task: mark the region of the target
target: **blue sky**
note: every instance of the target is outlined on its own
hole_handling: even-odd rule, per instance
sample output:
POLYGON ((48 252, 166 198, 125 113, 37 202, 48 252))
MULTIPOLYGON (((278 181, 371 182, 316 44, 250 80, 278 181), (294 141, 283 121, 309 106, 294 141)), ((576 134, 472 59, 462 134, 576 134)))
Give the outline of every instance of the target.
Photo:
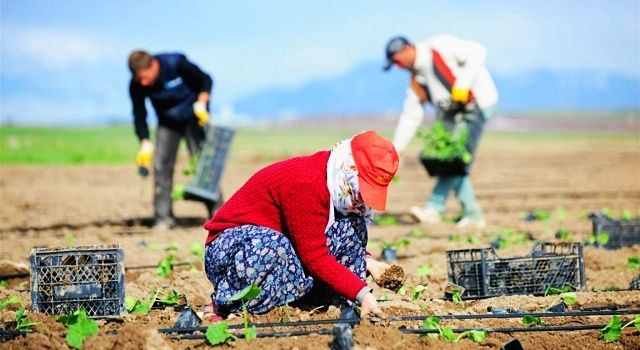
POLYGON ((362 63, 383 60, 383 46, 390 36, 401 33, 417 41, 439 33, 449 33, 479 41, 488 46, 488 66, 499 74, 515 74, 535 69, 568 70, 588 69, 639 77, 640 73, 640 6, 638 1, 468 1, 464 2, 438 1, 321 1, 315 2, 291 1, 60 1, 2 0, 0 4, 1 28, 1 102, 0 119, 24 119, 36 122, 76 120, 101 115, 128 116, 130 107, 126 89, 129 76, 126 66, 127 55, 134 48, 145 48, 152 52, 181 51, 213 76, 216 82, 214 93, 217 104, 226 104, 257 91, 276 86, 296 86, 310 80, 339 75, 362 63))

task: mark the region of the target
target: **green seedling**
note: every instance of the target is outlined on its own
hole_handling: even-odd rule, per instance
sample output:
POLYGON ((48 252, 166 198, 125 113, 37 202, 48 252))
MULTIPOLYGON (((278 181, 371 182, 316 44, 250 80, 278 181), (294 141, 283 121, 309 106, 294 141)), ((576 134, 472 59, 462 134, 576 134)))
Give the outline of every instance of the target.
POLYGON ((75 239, 74 235, 70 232, 67 231, 65 234, 64 238, 67 246, 69 247, 74 246, 75 240, 75 239))
POLYGON ((205 250, 204 246, 202 244, 193 242, 189 247, 189 251, 200 260, 204 261, 205 250))
POLYGON ((8 280, 0 280, 0 289, 7 289, 9 286, 8 280))
POLYGON ((24 306, 24 303, 19 296, 15 295, 11 295, 0 300, 0 310, 4 309, 5 308, 9 305, 15 304, 19 305, 24 306))
POLYGON ((380 301, 384 301, 388 300, 388 296, 387 292, 381 292, 379 295, 378 299, 376 300, 380 301))
POLYGON ((640 315, 635 315, 633 319, 629 322, 623 325, 619 316, 614 315, 607 324, 600 332, 600 336, 607 342, 614 342, 618 341, 624 329, 633 324, 638 331, 640 331, 640 315))
POLYGON ((544 296, 555 295, 559 295, 563 293, 573 292, 574 288, 568 284, 564 284, 562 288, 550 287, 548 287, 545 291, 544 296))
POLYGON ((486 331, 470 330, 463 332, 456 336, 451 327, 440 327, 440 319, 436 316, 430 316, 425 319, 421 328, 422 329, 437 329, 439 333, 428 333, 429 337, 437 338, 439 336, 444 340, 449 342, 456 343, 462 339, 466 337, 474 342, 481 342, 485 340, 488 336, 488 332, 486 331))
POLYGON ((508 229, 501 232, 496 236, 497 241, 497 249, 504 249, 509 247, 513 245, 520 245, 525 244, 531 241, 530 237, 528 234, 510 229, 508 229))
POLYGON ((256 326, 248 327, 248 314, 246 306, 246 302, 247 302, 255 298, 259 295, 261 291, 258 285, 252 284, 242 290, 233 295, 228 301, 236 301, 240 300, 242 304, 244 327, 244 338, 249 341, 255 338, 257 334, 256 326))
POLYGON ((157 293, 163 295, 162 297, 157 299, 156 301, 162 304, 167 305, 180 305, 181 303, 181 295, 174 289, 172 289, 172 291, 168 293, 157 293))
POLYGON ((183 175, 187 176, 191 176, 195 174, 198 166, 199 160, 199 156, 195 155, 195 156, 190 157, 188 165, 184 168, 182 170, 183 175))
POLYGON ((458 129, 452 132, 447 129, 444 123, 438 121, 433 123, 428 133, 422 129, 417 134, 418 138, 422 139, 424 143, 424 147, 422 153, 423 158, 435 159, 443 161, 453 161, 460 158, 467 165, 472 161, 473 157, 471 153, 467 151, 466 146, 467 140, 469 136, 469 132, 467 128, 458 129))
POLYGON ((431 269, 431 264, 424 264, 418 268, 416 272, 417 276, 422 277, 426 277, 430 275, 431 269))
POLYGON ((204 336, 211 345, 218 345, 226 342, 230 337, 234 340, 238 339, 236 336, 229 332, 228 327, 228 323, 225 321, 220 321, 208 326, 204 336))
POLYGON ((454 304, 459 305, 463 307, 465 306, 464 302, 462 299, 461 294, 462 296, 462 292, 460 289, 456 288, 453 291, 452 296, 452 300, 454 304))
POLYGON ((552 215, 550 211, 538 209, 535 209, 530 213, 532 217, 536 220, 541 221, 548 221, 551 219, 552 215))
POLYGON ((586 243, 589 245, 593 245, 597 243, 599 246, 603 246, 607 244, 609 240, 609 234, 606 230, 596 234, 592 234, 589 238, 586 243))
POLYGON ((615 214, 613 210, 607 207, 603 208, 600 211, 603 215, 608 216, 610 218, 614 218, 615 216, 615 214))
POLYGON ((403 285, 398 289, 397 294, 404 295, 402 296, 406 295, 407 289, 408 288, 404 285, 403 285))
POLYGON ((170 242, 172 243, 151 243, 147 245, 148 248, 152 250, 163 250, 167 252, 175 252, 181 249, 179 244, 175 242, 170 242))
POLYGON ((530 315, 525 315, 522 319, 522 323, 523 325, 534 326, 544 326, 545 322, 539 317, 534 316, 530 315))
POLYGON ((390 226, 397 225, 397 219, 395 216, 382 214, 374 217, 374 222, 379 225, 384 226, 390 226))
POLYGON ((391 242, 383 241, 381 245, 383 249, 391 249, 396 250, 400 248, 409 246, 410 244, 410 240, 408 239, 405 238, 391 242))
POLYGON ((146 300, 136 300, 129 296, 125 297, 125 307, 129 313, 134 314, 138 314, 147 315, 151 309, 159 293, 158 289, 154 289, 150 294, 149 298, 146 300))
POLYGON ((84 308, 81 308, 74 313, 59 317, 58 321, 64 324, 67 328, 66 341, 69 346, 78 349, 83 349, 83 344, 85 339, 98 333, 99 329, 98 324, 93 320, 88 317, 84 308))
POLYGON ((422 285, 418 285, 413 288, 412 296, 412 300, 415 301, 419 299, 422 292, 426 291, 429 288, 426 286, 422 285))
POLYGON ((556 234, 556 237, 562 241, 570 241, 572 240, 572 236, 570 232, 565 228, 562 228, 558 230, 556 234))
POLYGON ((588 220, 589 218, 589 214, 590 214, 588 210, 581 210, 578 215, 578 219, 581 220, 588 220))
POLYGON ((186 193, 185 186, 181 184, 175 184, 173 188, 171 194, 171 198, 176 201, 185 199, 186 195, 186 193))
POLYGON ((620 217, 622 220, 626 220, 628 221, 633 219, 633 215, 631 211, 632 210, 624 209, 621 213, 620 217))
POLYGON ((34 322, 26 315, 25 311, 25 307, 26 306, 22 305, 16 314, 15 319, 15 329, 20 332, 33 332, 32 328, 38 324, 38 322, 34 322))
POLYGON ((177 260, 174 254, 168 254, 166 257, 161 260, 160 261, 156 270, 156 274, 161 277, 168 278, 171 274, 174 268, 174 266, 177 261, 177 260))
POLYGON ((556 207, 555 216, 556 220, 560 221, 564 221, 566 219, 567 215, 565 208, 562 206, 558 206, 556 207))
POLYGON ((628 257, 628 262, 627 266, 632 269, 636 270, 640 270, 640 255, 635 255, 628 257))
POLYGON ((414 228, 409 232, 410 236, 420 238, 429 236, 429 233, 428 233, 420 228, 414 228))

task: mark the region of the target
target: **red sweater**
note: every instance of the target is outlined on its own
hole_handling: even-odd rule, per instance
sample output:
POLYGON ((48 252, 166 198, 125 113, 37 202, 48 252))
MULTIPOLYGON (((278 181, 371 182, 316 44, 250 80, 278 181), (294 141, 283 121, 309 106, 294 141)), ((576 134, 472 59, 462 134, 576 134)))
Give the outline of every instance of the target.
POLYGON ((258 171, 230 198, 221 206, 212 219, 203 226, 210 232, 205 243, 209 245, 224 229, 248 224, 267 227, 285 234, 290 240, 303 265, 311 276, 325 282, 338 293, 353 301, 366 283, 351 271, 339 263, 330 253, 326 245, 325 228, 329 219, 330 196, 327 187, 326 167, 330 151, 321 151, 311 155, 293 158, 272 164, 258 171))

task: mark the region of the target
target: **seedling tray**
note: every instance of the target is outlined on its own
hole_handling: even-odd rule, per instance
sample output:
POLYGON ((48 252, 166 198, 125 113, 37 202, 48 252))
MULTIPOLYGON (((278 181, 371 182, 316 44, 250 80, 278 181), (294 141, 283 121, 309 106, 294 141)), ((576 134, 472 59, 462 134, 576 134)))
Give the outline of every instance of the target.
POLYGON ((80 308, 84 308, 89 316, 94 318, 117 317, 125 314, 124 301, 125 290, 124 281, 124 256, 122 248, 116 245, 76 247, 54 249, 38 248, 32 250, 30 257, 32 310, 51 315, 62 315, 74 312, 80 308))
POLYGON ((540 242, 533 246, 530 256, 501 258, 497 256, 493 248, 469 249, 447 251, 448 281, 466 289, 461 298, 485 298, 504 295, 543 295, 549 286, 559 288, 565 285, 570 285, 578 289, 585 288, 583 246, 579 243, 550 243, 540 242))
POLYGON ((441 176, 449 176, 468 175, 468 169, 467 164, 463 161, 461 157, 458 157, 450 160, 446 160, 426 157, 421 155, 420 161, 425 168, 430 177, 441 176))
POLYGON ((207 128, 206 140, 203 147, 195 174, 190 183, 185 186, 185 199, 194 200, 203 202, 214 203, 221 201, 221 195, 219 185, 227 158, 231 142, 235 132, 232 128, 218 126, 207 128))
POLYGON ((603 245, 600 244, 596 238, 595 242, 595 246, 601 246, 608 249, 616 249, 627 246, 640 245, 640 218, 638 218, 627 220, 615 220, 606 215, 601 212, 595 212, 589 215, 589 216, 592 221, 592 234, 596 237, 601 234, 607 233, 609 237, 607 242, 603 245))

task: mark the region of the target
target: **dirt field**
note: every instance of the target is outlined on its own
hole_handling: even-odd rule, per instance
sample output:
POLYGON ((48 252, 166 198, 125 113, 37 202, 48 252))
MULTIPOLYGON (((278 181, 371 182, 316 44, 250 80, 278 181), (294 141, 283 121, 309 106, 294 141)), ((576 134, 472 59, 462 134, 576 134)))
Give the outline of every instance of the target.
MULTIPOLYGON (((490 305, 530 311, 542 311, 554 301, 555 297, 514 296, 468 301, 463 307, 442 299, 447 280, 446 250, 488 246, 497 232, 512 229, 528 233, 537 240, 557 241, 554 233, 561 227, 568 228, 574 241, 583 241, 591 234, 591 223, 583 214, 606 206, 617 212, 628 209, 636 216, 640 207, 640 138, 632 136, 616 137, 508 136, 490 134, 482 141, 472 180, 488 221, 488 228, 483 231, 459 232, 449 223, 420 227, 405 214, 410 207, 424 202, 433 184, 417 161, 417 148, 408 150, 399 173, 399 180, 390 190, 389 213, 398 216, 398 224, 370 227, 370 252, 380 255, 380 242, 406 237, 412 229, 419 228, 427 234, 423 238, 410 238, 412 244, 399 250, 397 262, 408 275, 407 285, 426 284, 428 288, 418 301, 410 301, 410 293, 404 296, 375 286, 376 295, 388 299, 380 303, 386 314, 398 316, 457 313, 485 313, 490 305), (522 219, 521 214, 536 209, 555 211, 560 206, 566 210, 566 218, 527 222, 522 219), (430 265, 430 274, 419 277, 416 270, 426 264, 430 265), (471 244, 468 239, 456 240, 455 235, 478 237, 471 244)), ((151 179, 138 178, 133 166, 3 166, 0 170, 0 260, 27 266, 29 253, 32 247, 116 243, 125 248, 126 294, 136 298, 145 298, 153 288, 175 289, 187 295, 189 302, 199 309, 208 302, 211 287, 199 263, 195 272, 180 266, 168 280, 155 275, 155 269, 130 269, 137 266, 154 265, 165 255, 162 250, 149 249, 148 244, 177 242, 181 247, 176 256, 182 260, 195 261, 188 249, 190 243, 203 242, 206 234, 200 227, 207 218, 204 205, 193 202, 177 202, 174 208, 180 227, 170 232, 150 232, 147 227, 151 213, 151 179)), ((525 349, 640 349, 640 332, 628 328, 617 343, 605 344, 598 336, 598 330, 565 332, 493 333, 480 345, 465 339, 454 345, 426 337, 399 333, 398 326, 420 327, 421 321, 374 324, 365 321, 354 329, 356 344, 359 349, 418 349, 427 348, 492 349, 515 337, 521 341, 525 349)), ((605 287, 627 288, 630 281, 638 272, 627 267, 627 257, 640 254, 640 246, 611 251, 590 247, 584 248, 587 289, 579 293, 573 309, 612 306, 640 309, 640 291, 604 292, 605 287)), ((129 315, 121 322, 101 322, 101 333, 86 341, 86 349, 189 349, 206 347, 203 340, 174 340, 159 334, 152 329, 173 326, 178 314, 170 308, 163 310, 154 310, 147 316, 129 315)), ((231 194, 256 170, 268 163, 259 151, 233 151, 222 185, 224 193, 231 194)), ((251 342, 237 341, 231 346, 240 349, 308 349, 327 348, 333 337, 326 335, 280 338, 261 338, 251 342)), ((44 348, 66 349, 61 325, 44 316, 35 315, 48 329, 0 345, 0 349, 44 348)), ((266 315, 252 317, 251 321, 308 320, 338 317, 338 310, 308 312, 296 309, 279 308, 266 315)), ((521 326, 520 319, 483 321, 442 321, 447 325, 463 327, 521 326)), ((27 278, 9 279, 9 289, 0 289, 0 298, 19 293, 24 301, 29 301, 27 278)), ((531 250, 532 241, 497 251, 500 256, 525 255, 531 250)), ((573 324, 607 323, 608 317, 591 317, 587 319, 572 319, 573 324)), ((450 200, 447 215, 454 216, 459 209, 455 200, 450 200)), ((7 321, 12 319, 14 311, 1 311, 0 315, 7 321)), ((567 324, 571 320, 555 319, 551 324, 567 324)), ((241 323, 241 317, 230 318, 230 324, 241 323)), ((15 272, 5 269, 0 275, 15 272)), ((177 183, 185 180, 178 175, 177 183)))

